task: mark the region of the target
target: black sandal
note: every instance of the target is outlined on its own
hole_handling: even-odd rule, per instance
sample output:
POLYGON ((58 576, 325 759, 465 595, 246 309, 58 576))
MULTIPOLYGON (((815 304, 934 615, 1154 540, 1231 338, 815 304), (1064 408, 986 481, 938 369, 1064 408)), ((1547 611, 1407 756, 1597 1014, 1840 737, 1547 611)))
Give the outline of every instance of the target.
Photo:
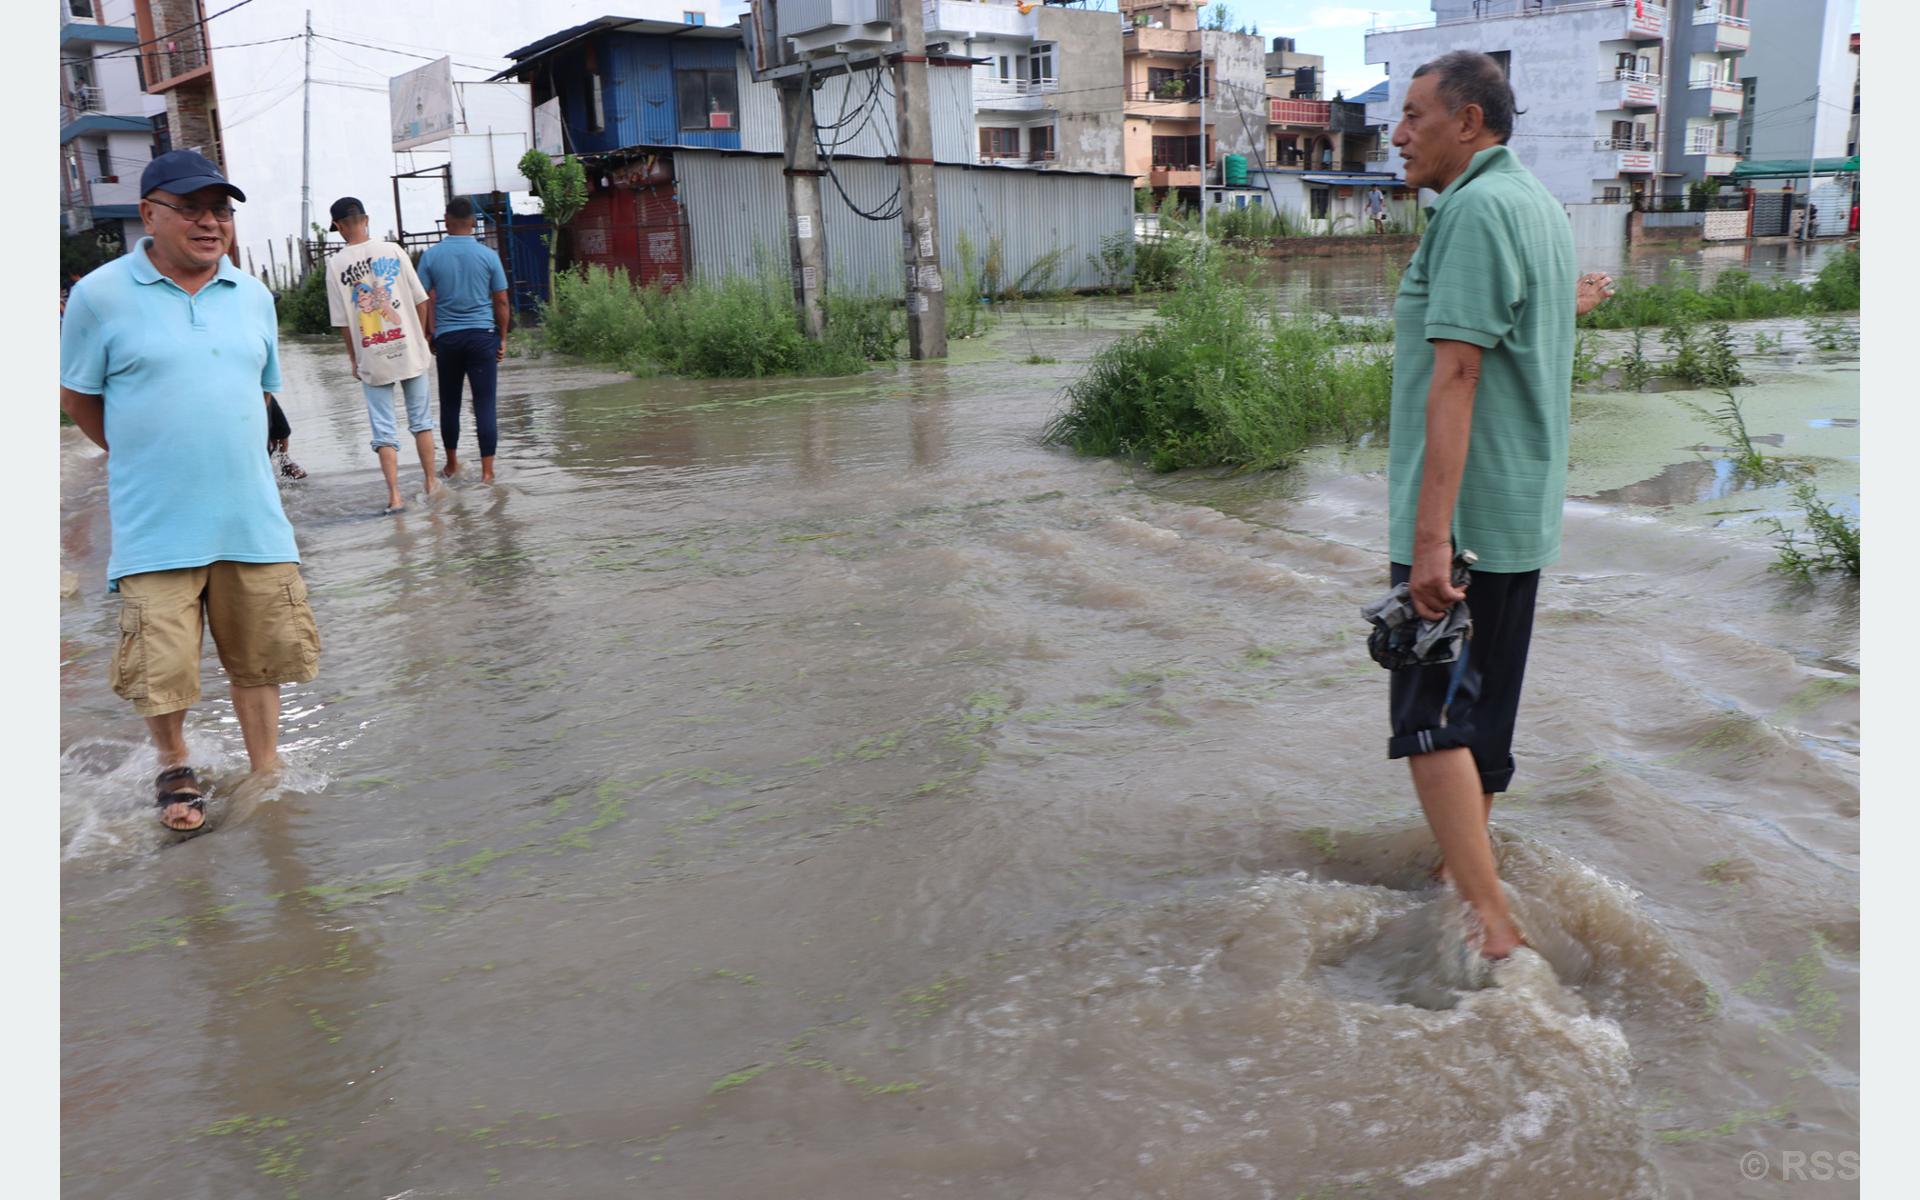
POLYGON ((194 769, 189 766, 176 766, 160 773, 156 780, 156 805, 161 811, 160 823, 167 831, 178 834, 198 833, 206 827, 204 795, 199 791, 194 769), (165 809, 177 804, 184 804, 202 814, 200 824, 183 828, 170 825, 165 819, 165 809), (184 779, 193 787, 192 791, 167 787, 170 783, 184 779))

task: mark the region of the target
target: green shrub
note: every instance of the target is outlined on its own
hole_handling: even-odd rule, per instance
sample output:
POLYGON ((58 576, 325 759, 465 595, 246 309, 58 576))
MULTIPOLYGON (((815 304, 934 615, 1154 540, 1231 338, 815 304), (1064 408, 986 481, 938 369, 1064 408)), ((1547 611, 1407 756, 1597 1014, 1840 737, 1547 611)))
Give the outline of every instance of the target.
POLYGON ((1667 366, 1666 373, 1696 386, 1726 389, 1751 382, 1741 369, 1730 329, 1724 322, 1712 324, 1704 336, 1697 335, 1693 325, 1685 323, 1671 324, 1661 338, 1675 355, 1667 366))
POLYGON ((280 330, 290 334, 324 334, 332 332, 326 288, 326 271, 310 270, 302 281, 293 286, 273 293, 280 330))
POLYGON ((546 345, 556 350, 598 362, 616 363, 638 374, 666 373, 694 377, 754 378, 780 374, 833 375, 857 373, 869 363, 896 358, 903 325, 896 301, 836 294, 826 298, 827 331, 824 340, 815 344, 803 335, 786 275, 768 266, 756 277, 732 277, 718 283, 690 282, 668 291, 656 287, 634 288, 623 274, 591 266, 583 272, 563 272, 555 277, 553 302, 542 311, 546 345))
POLYGON ((1190 256, 1181 270, 1181 283, 1161 305, 1159 323, 1103 349, 1067 392, 1067 404, 1046 428, 1045 439, 1086 453, 1142 458, 1158 470, 1225 464, 1257 469, 1278 466, 1314 442, 1384 428, 1391 404, 1391 360, 1383 351, 1367 348, 1347 353, 1327 322, 1309 317, 1270 318, 1253 291, 1226 278, 1217 251, 1190 256))
POLYGON ((1621 280, 1614 297, 1578 320, 1584 328, 1630 328, 1638 326, 1757 319, 1857 310, 1859 306, 1859 253, 1851 247, 1828 262, 1810 286, 1788 278, 1757 282, 1746 271, 1730 270, 1723 273, 1705 290, 1676 275, 1652 284, 1621 280))
POLYGON ((1860 575, 1859 526, 1821 500, 1810 482, 1801 482, 1794 487, 1795 506, 1803 512, 1812 541, 1810 545, 1800 542, 1795 532, 1786 528, 1777 518, 1768 518, 1779 541, 1776 560, 1771 569, 1811 582, 1814 571, 1840 571, 1857 579, 1860 575))
POLYGON ((1813 297, 1820 306, 1828 311, 1851 311, 1860 308, 1860 255, 1857 247, 1850 247, 1824 265, 1812 287, 1813 297))

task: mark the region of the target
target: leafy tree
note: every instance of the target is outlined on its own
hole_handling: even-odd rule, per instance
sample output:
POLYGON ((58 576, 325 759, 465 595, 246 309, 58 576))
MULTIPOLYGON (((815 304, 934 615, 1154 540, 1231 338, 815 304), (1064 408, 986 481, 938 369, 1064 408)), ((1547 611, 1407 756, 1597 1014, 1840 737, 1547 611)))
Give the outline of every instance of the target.
POLYGON ((116 231, 105 228, 94 228, 72 235, 62 235, 60 247, 60 280, 63 288, 73 276, 83 276, 124 253, 125 249, 116 231))
POLYGON ((537 149, 529 149, 518 164, 521 173, 529 182, 535 195, 540 198, 549 229, 546 239, 549 251, 548 298, 552 300, 552 282, 557 260, 556 233, 576 217, 587 202, 587 182, 584 166, 570 153, 557 164, 546 154, 537 149))

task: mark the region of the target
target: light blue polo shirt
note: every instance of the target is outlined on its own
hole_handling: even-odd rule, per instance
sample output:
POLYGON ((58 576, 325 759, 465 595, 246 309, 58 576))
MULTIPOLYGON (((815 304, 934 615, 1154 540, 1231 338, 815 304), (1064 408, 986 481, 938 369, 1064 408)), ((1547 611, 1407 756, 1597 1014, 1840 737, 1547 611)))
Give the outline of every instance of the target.
POLYGON ((280 388, 275 305, 267 288, 223 259, 216 276, 193 296, 159 273, 148 256, 149 236, 124 256, 93 271, 72 287, 61 333, 61 387, 103 396, 112 546, 106 575, 112 590, 123 576, 206 565, 218 561, 265 563, 300 561, 292 529, 284 514, 268 450, 264 395, 280 388))
POLYGON ((495 330, 491 293, 508 289, 508 282, 498 254, 470 235, 450 235, 424 252, 416 271, 423 286, 434 293, 434 327, 436 335, 462 330, 495 330))

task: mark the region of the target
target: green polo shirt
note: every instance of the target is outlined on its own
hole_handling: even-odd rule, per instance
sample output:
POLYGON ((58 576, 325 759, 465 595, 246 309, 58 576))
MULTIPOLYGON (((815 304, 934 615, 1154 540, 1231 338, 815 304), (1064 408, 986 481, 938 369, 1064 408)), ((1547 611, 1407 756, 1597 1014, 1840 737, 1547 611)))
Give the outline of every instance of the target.
POLYGON ((1390 558, 1410 565, 1426 441, 1427 405, 1437 339, 1466 342, 1483 348, 1481 371, 1474 398, 1469 448, 1453 520, 1455 543, 1479 556, 1478 571, 1521 573, 1541 568, 1558 557, 1565 489, 1572 366, 1575 344, 1576 268, 1570 222, 1563 208, 1504 144, 1480 151, 1430 208, 1428 229, 1402 277, 1394 309, 1396 332, 1389 440, 1390 558))

